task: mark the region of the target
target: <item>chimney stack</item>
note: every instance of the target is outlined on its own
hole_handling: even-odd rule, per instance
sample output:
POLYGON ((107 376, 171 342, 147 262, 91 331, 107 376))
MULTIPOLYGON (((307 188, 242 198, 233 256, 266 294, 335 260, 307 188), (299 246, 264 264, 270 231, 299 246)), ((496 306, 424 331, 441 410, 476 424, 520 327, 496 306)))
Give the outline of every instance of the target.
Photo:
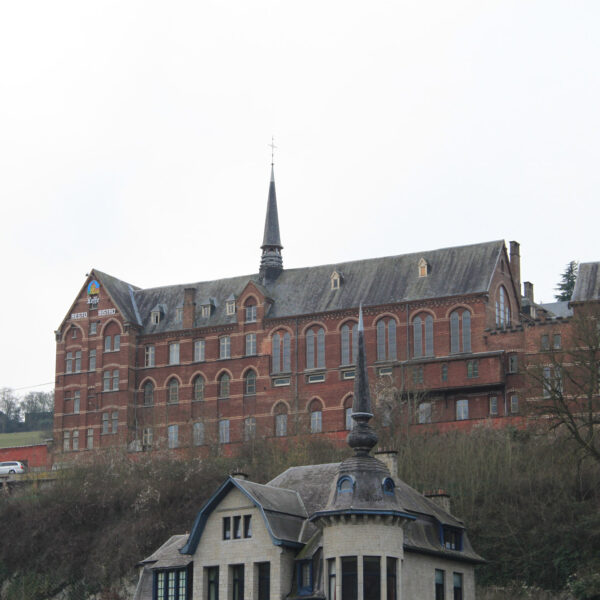
POLYGON ((398 477, 398 452, 394 450, 389 450, 383 449, 375 452, 375 456, 386 465, 393 479, 398 477))
POLYGON ((524 297, 527 298, 532 304, 534 301, 534 288, 533 283, 529 282, 525 282, 523 283, 524 291, 524 297))
POLYGON ((248 480, 248 475, 240 470, 238 469, 239 470, 234 470, 231 474, 231 475, 234 479, 243 480, 248 480))
POLYGON ((442 489, 437 489, 435 490, 427 491, 423 493, 424 496, 435 503, 437 505, 443 510, 449 514, 451 514, 450 509, 450 496, 446 490, 442 489))
POLYGON ((196 288, 185 288, 184 291, 183 318, 183 328, 188 329, 193 328, 194 324, 195 306, 195 300, 196 288))
POLYGON ((519 305, 519 311, 521 308, 521 299, 520 295, 521 291, 521 279, 520 256, 520 244, 515 241, 510 241, 510 267, 515 286, 518 291, 517 296, 517 301, 519 305))

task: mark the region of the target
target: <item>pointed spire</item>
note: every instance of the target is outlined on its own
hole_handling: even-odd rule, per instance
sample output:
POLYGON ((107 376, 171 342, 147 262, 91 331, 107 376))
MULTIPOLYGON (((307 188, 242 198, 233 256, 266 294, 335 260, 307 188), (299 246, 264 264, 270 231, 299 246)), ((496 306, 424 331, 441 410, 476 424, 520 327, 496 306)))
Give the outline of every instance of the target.
POLYGON ((281 253, 283 247, 280 240, 279 226, 274 173, 274 167, 271 163, 271 175, 269 189, 267 209, 262 247, 262 253, 259 273, 263 280, 276 279, 283 269, 283 263, 281 253))
POLYGON ((359 310, 358 337, 358 345, 354 384, 354 394, 352 410, 352 418, 355 424, 347 437, 347 441, 350 447, 354 449, 356 455, 367 455, 377 443, 378 439, 376 434, 368 423, 373 416, 372 412, 364 342, 364 327, 361 303, 359 310))

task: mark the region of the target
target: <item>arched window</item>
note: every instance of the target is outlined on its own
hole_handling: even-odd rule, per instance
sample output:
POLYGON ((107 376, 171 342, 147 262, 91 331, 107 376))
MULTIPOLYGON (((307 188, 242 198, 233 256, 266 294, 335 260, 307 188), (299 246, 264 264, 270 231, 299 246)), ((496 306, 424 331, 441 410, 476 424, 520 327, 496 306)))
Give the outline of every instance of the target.
POLYGON ((272 339, 272 373, 291 372, 291 359, 290 355, 291 337, 288 332, 276 332, 272 339))
POLYGON ((467 310, 458 309, 452 312, 450 316, 450 353, 471 352, 471 313, 467 310), (462 327, 462 336, 461 333, 461 325, 462 327))
POLYGON ((177 379, 173 378, 168 382, 168 403, 177 403, 179 399, 179 383, 177 379))
POLYGON ((256 322, 257 318, 257 307, 253 299, 249 299, 245 304, 245 322, 249 323, 256 322))
POLYGON ((430 314, 425 317, 425 352, 426 356, 434 356, 433 331, 433 318, 430 314))
POLYGON ((496 327, 503 327, 510 326, 510 307, 507 293, 506 292, 504 286, 500 286, 495 306, 496 310, 496 327))
POLYGON ((153 404, 154 389, 154 385, 151 381, 147 381, 144 385, 143 390, 144 405, 149 406, 153 404))
POLYGON ((341 365, 353 364, 356 360, 358 340, 357 325, 356 323, 352 324, 344 324, 341 329, 341 365))
POLYGON ((348 475, 345 475, 340 478, 337 485, 338 493, 351 493, 354 488, 354 481, 352 477, 348 475))
POLYGON ((322 430, 322 407, 319 401, 316 400, 311 403, 310 410, 310 429, 311 433, 320 433, 322 430))
POLYGON ((386 360, 396 360, 396 321, 391 318, 382 318, 377 323, 376 329, 377 333, 377 360, 381 361, 386 360))
POLYGON ((282 437, 287 435, 287 408, 284 403, 279 403, 275 410, 275 435, 278 437, 282 437))
POLYGON ((219 377, 218 384, 218 394, 219 398, 228 398, 230 394, 230 377, 228 373, 224 373, 219 377))
POLYGON ((413 356, 416 358, 423 356, 422 333, 422 319, 418 316, 413 320, 413 329, 414 347, 413 356))
POLYGON ((306 369, 325 368, 325 330, 321 327, 313 327, 306 332, 306 369), (315 346, 315 340, 316 342, 316 349, 315 346))
POLYGON ((203 375, 198 375, 194 380, 193 385, 194 401, 200 401, 204 400, 205 381, 203 375))
POLYGON ((245 373, 244 378, 244 395, 256 395, 256 374, 254 370, 250 370, 245 373))

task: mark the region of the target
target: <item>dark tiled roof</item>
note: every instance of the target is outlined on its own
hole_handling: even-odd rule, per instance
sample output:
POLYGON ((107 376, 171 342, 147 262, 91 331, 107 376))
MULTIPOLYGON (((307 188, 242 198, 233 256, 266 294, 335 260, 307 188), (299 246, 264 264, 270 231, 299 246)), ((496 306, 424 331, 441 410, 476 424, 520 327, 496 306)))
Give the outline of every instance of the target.
POLYGON ((600 300, 600 262, 594 262, 590 263, 583 263, 579 264, 577 279, 571 300, 573 302, 600 300))
POLYGON ((126 318, 136 324, 140 318, 145 333, 181 330, 181 324, 175 320, 175 308, 182 305, 185 288, 194 288, 196 292, 195 327, 235 324, 236 315, 226 315, 225 302, 233 294, 238 298, 249 282, 253 282, 268 297, 274 302, 268 315, 270 319, 347 309, 356 309, 362 301, 365 307, 398 302, 447 297, 487 292, 495 266, 504 248, 504 242, 500 241, 427 251, 403 255, 284 270, 275 281, 271 281, 264 287, 260 285, 258 274, 235 277, 211 281, 144 289, 139 289, 99 272, 95 272, 108 289, 126 318), (167 306, 166 316, 156 325, 150 323, 150 312, 159 303, 167 306), (210 317, 200 317, 199 302, 207 298, 215 298, 215 306, 210 317), (331 291, 330 276, 335 269, 344 273, 343 283, 339 289, 331 291), (418 261, 424 257, 432 269, 427 277, 418 278, 418 261))
POLYGON ((558 301, 560 302, 548 303, 538 305, 543 309, 548 312, 550 317, 560 317, 564 318, 569 317, 573 315, 573 310, 569 307, 569 302, 565 301, 558 301))

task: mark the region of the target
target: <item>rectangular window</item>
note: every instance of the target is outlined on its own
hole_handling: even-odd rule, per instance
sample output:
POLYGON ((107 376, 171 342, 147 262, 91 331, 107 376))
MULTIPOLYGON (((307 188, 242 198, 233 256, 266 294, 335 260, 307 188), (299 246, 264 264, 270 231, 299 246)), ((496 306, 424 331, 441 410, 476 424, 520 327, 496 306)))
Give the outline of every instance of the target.
POLYGON ((90 350, 89 353, 89 371, 95 371, 96 367, 96 350, 90 350))
POLYGON ((111 372, 109 371, 105 371, 103 375, 103 391, 111 391, 111 372))
POLYGON ((377 556, 365 556, 363 559, 363 596, 364 600, 380 600, 381 577, 380 558, 377 556))
POLYGON ((343 600, 358 600, 358 588, 357 565, 357 556, 348 556, 346 557, 341 557, 342 583, 342 596, 343 600))
POLYGON ((227 301, 226 304, 226 314, 229 315, 234 315, 235 313, 235 301, 227 301))
POLYGON ((352 425, 353 421, 352 416, 352 407, 349 407, 345 408, 345 429, 348 430, 348 431, 352 429, 352 425))
POLYGON ((206 600, 219 600, 219 567, 215 566, 216 567, 205 567, 206 594, 206 600))
POLYGON ((145 366, 148 367, 154 367, 155 365, 155 347, 154 345, 150 345, 145 347, 145 366))
POLYGON ((78 414, 80 411, 80 391, 78 390, 74 392, 73 407, 73 413, 78 414))
POLYGON ((445 572, 439 569, 435 569, 435 600, 445 600, 445 572))
POLYGON ((310 561, 307 560, 297 563, 297 575, 298 595, 309 595, 312 591, 312 565, 310 561))
POLYGON ((242 521, 241 516, 234 516, 233 519, 233 538, 236 539, 241 539, 242 537, 242 521))
POLYGON ((149 448, 152 446, 153 440, 153 430, 151 427, 147 427, 143 429, 143 431, 142 444, 144 448, 149 448))
POLYGON ((178 448, 178 425, 168 425, 168 448, 178 448))
POLYGON ((119 412, 116 411, 112 412, 112 434, 117 433, 118 427, 118 413, 119 412))
POLYGON ((307 383, 317 383, 324 382, 325 380, 325 374, 316 374, 312 375, 308 375, 307 379, 307 383))
POLYGON ((541 349, 544 350, 549 350, 550 347, 549 342, 549 335, 545 334, 541 336, 541 349))
POLYGON ((470 378, 477 378, 479 374, 478 367, 478 360, 469 360, 471 361, 467 361, 467 377, 470 378))
POLYGON ((489 411, 490 415, 497 415, 498 413, 498 408, 497 397, 494 396, 489 398, 489 411))
POLYGON ((223 520, 223 540, 230 540, 231 538, 231 517, 224 517, 223 520))
POLYGON ((456 400, 456 420, 464 420, 468 419, 468 400, 466 399, 456 400))
POLYGON ((387 557, 386 562, 387 593, 387 600, 397 600, 397 559, 392 557, 387 557))
POLYGON ((342 371, 342 379, 345 380, 351 380, 355 378, 355 371, 353 370, 342 371))
POLYGON ((102 434, 106 434, 110 433, 109 427, 110 427, 109 417, 109 413, 104 413, 102 416, 102 434))
POLYGON ((244 600, 244 564, 234 565, 230 566, 231 579, 232 585, 232 591, 231 600, 244 600))
POLYGON ((422 384, 424 380, 424 376, 423 367, 421 366, 417 366, 412 368, 412 374, 413 384, 422 384))
POLYGON ((254 439, 256 435, 256 421, 255 417, 247 417, 244 422, 244 440, 247 441, 254 439))
POLYGON ((73 432, 73 449, 74 451, 79 449, 79 432, 80 431, 76 430, 74 431, 73 432))
POLYGON ((463 577, 462 573, 458 573, 454 572, 453 575, 453 600, 463 600, 463 577))
POLYGON ((112 387, 113 391, 117 391, 119 388, 119 371, 120 370, 117 369, 113 370, 112 384, 112 387))
POLYGON ((431 423, 432 406, 430 402, 423 402, 419 404, 418 411, 418 423, 421 424, 431 423))
POLYGON ((205 340, 196 340, 194 343, 194 361, 199 362, 203 362, 205 359, 205 340))
POLYGON ((517 413, 519 410, 518 396, 516 395, 511 395, 510 400, 510 407, 511 413, 517 413))
POLYGON ((72 353, 73 352, 67 352, 66 356, 65 373, 68 374, 72 373, 73 358, 72 353))
POLYGON ((560 349, 561 347, 561 335, 559 334, 554 334, 553 337, 553 349, 560 349))
POLYGON ((328 600, 336 600, 336 558, 331 558, 327 560, 328 570, 328 600))
POLYGON ((91 322, 90 325, 89 330, 89 334, 92 335, 96 335, 97 333, 97 322, 91 322))
POLYGON ((256 305, 250 305, 245 308, 245 321, 248 322, 256 322, 257 318, 257 309, 256 305))
POLYGON ((160 311, 152 311, 151 314, 151 323, 154 324, 158 324, 160 321, 160 311))
POLYGON ((67 452, 68 451, 70 450, 70 432, 68 431, 64 431, 63 438, 63 451, 67 452))
POLYGON ((77 351, 75 354, 75 372, 80 372, 81 370, 81 359, 82 355, 81 351, 77 351))
POLYGON ((220 351, 219 355, 220 359, 229 359, 231 355, 230 338, 229 336, 224 336, 219 339, 219 345, 220 351))
POLYGON ((219 443, 224 444, 229 443, 230 439, 229 420, 225 419, 219 421, 219 443))
POLYGON ((87 431, 87 449, 93 449, 94 444, 93 439, 93 428, 88 428, 87 431))
POLYGON ((258 579, 258 600, 270 600, 270 562, 257 563, 258 579))
POLYGON ((169 346, 169 364, 173 365, 178 364, 179 364, 179 343, 170 343, 169 346))
POLYGON ((120 349, 120 335, 118 334, 114 336, 113 343, 113 350, 115 351, 119 351, 120 349))
POLYGON ((104 350, 106 352, 110 352, 111 350, 111 335, 110 337, 109 335, 105 337, 104 350))
POLYGON ((322 411, 318 410, 311 411, 311 433, 320 433, 322 430, 322 411))
POLYGON ((518 371, 518 356, 515 354, 513 354, 509 356, 508 361, 508 372, 512 374, 517 373, 518 371))
POLYGON ((183 319, 183 307, 176 307, 175 314, 175 322, 177 323, 181 323, 183 319))
POLYGON ((256 333, 250 333, 246 335, 246 355, 249 356, 256 355, 257 349, 257 342, 256 333))
POLYGON ((194 445, 198 446, 204 444, 204 423, 200 422, 196 422, 193 426, 193 439, 194 445))
POLYGON ((448 365, 446 364, 442 364, 441 371, 441 378, 442 382, 447 382, 448 378, 448 365))
POLYGON ((287 414, 278 414, 275 418, 275 435, 278 437, 282 437, 287 435, 287 414))
POLYGON ((208 305, 203 305, 201 308, 201 315, 203 318, 207 318, 210 317, 211 313, 211 306, 210 304, 208 305))
POLYGON ((244 538, 250 538, 252 537, 251 516, 252 515, 244 515, 243 520, 244 534, 244 538))

